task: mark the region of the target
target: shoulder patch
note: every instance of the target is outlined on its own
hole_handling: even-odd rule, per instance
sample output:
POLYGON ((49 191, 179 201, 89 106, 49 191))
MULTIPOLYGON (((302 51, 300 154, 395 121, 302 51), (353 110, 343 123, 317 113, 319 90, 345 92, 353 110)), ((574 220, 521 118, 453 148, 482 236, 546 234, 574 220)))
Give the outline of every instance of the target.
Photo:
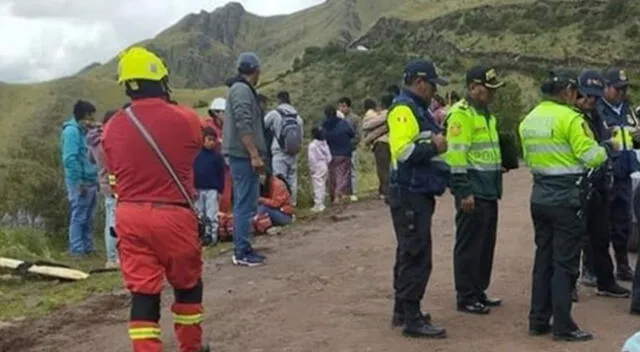
POLYGON ((452 121, 454 122, 451 122, 447 129, 447 134, 453 137, 455 137, 459 136, 462 132, 462 127, 461 123, 457 121, 452 121))

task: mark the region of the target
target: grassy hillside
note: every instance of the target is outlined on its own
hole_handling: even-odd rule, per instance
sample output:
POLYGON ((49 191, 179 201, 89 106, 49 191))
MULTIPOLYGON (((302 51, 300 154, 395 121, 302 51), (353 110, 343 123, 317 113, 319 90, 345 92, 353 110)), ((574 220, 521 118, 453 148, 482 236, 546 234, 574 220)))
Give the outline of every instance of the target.
MULTIPOLYGON (((331 0, 324 4, 292 15, 263 18, 247 13, 237 4, 231 4, 213 12, 190 15, 145 44, 161 50, 171 69, 173 86, 208 86, 232 73, 231 65, 237 52, 253 48, 261 54, 265 62, 265 76, 259 90, 270 97, 279 89, 288 89, 308 126, 321 119, 322 106, 346 94, 353 98, 358 112, 365 96, 377 98, 388 84, 398 82, 404 63, 413 57, 431 57, 454 84, 450 89, 461 90, 464 70, 477 62, 489 62, 507 76, 511 88, 504 89, 495 108, 505 120, 504 128, 512 130, 521 115, 538 97, 538 81, 550 67, 560 66, 604 68, 615 63, 627 68, 633 80, 640 74, 640 56, 635 39, 639 33, 640 3, 621 0, 529 1, 449 0, 403 0, 398 7, 381 0, 331 0), (350 46, 364 45, 372 50, 367 52, 344 51, 344 42, 357 37, 350 46)), ((116 65, 112 62, 102 66, 85 68, 78 76, 32 85, 0 85, 0 176, 0 209, 26 208, 48 212, 54 206, 53 217, 64 207, 64 194, 46 190, 60 189, 60 170, 57 152, 57 138, 61 123, 69 114, 73 103, 79 97, 95 101, 101 113, 125 103, 125 95, 113 80, 116 65)), ((224 88, 212 89, 176 89, 174 95, 178 101, 190 105, 224 94, 224 88)))
MULTIPOLYGON (((162 55, 172 69, 172 83, 178 87, 203 88, 220 85, 232 70, 237 56, 240 52, 249 50, 257 52, 263 60, 266 79, 272 78, 290 68, 295 58, 301 54, 306 47, 316 45, 322 46, 332 41, 338 41, 347 44, 365 29, 383 13, 395 6, 393 2, 382 0, 330 0, 325 3, 287 16, 262 17, 249 13, 238 3, 230 3, 210 13, 204 12, 189 15, 154 38, 141 43, 162 55)), ((113 59, 111 62, 87 72, 87 76, 113 78, 116 64, 113 59)))

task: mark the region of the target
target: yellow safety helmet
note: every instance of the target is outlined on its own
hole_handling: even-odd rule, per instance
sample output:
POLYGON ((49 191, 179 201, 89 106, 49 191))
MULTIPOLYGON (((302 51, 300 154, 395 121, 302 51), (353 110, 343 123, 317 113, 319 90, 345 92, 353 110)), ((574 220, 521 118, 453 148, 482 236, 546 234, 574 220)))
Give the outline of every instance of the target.
POLYGON ((141 79, 155 81, 161 81, 168 76, 168 70, 163 60, 147 49, 140 46, 134 46, 124 51, 119 55, 118 72, 118 83, 121 83, 132 80, 141 79))

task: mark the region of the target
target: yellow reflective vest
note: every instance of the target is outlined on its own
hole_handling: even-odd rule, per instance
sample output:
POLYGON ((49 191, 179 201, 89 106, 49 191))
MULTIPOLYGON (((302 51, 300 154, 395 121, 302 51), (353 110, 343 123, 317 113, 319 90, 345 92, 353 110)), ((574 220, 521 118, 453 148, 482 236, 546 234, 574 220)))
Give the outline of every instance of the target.
POLYGON ((467 99, 463 99, 452 106, 448 113, 445 124, 448 144, 448 150, 444 158, 451 168, 452 177, 450 187, 453 194, 458 197, 466 197, 473 194, 476 198, 488 200, 498 200, 502 194, 502 164, 498 130, 496 117, 488 112, 482 112, 482 108, 476 107, 467 99))
POLYGON ((388 113, 387 122, 389 129, 389 143, 391 158, 391 167, 390 182, 391 186, 417 193, 438 196, 443 194, 449 181, 450 172, 449 167, 439 155, 438 150, 432 142, 432 135, 442 133, 442 130, 428 112, 428 105, 410 92, 404 90, 395 100, 388 113))
POLYGON ((580 190, 576 183, 580 176, 584 174, 587 168, 595 168, 600 166, 607 160, 607 154, 605 148, 599 145, 594 138, 589 126, 579 111, 570 106, 550 100, 544 100, 535 107, 524 119, 519 126, 519 133, 523 149, 523 155, 526 163, 534 177, 534 182, 531 203, 544 205, 577 207, 581 206, 580 190))

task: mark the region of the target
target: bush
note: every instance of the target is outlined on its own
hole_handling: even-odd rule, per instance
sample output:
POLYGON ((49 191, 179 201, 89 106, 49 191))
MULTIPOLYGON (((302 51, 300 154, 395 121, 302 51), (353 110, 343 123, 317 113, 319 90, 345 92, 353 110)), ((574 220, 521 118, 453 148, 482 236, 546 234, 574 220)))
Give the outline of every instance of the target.
POLYGON ((625 32, 625 37, 627 37, 629 39, 636 39, 640 33, 640 28, 636 22, 629 27, 627 29, 625 32))
POLYGON ((196 109, 208 107, 209 105, 209 103, 205 101, 201 100, 198 100, 197 102, 192 105, 192 107, 196 109))
POLYGON ((43 259, 51 259, 54 252, 50 240, 42 231, 27 227, 0 230, 0 256, 24 260, 43 259))

